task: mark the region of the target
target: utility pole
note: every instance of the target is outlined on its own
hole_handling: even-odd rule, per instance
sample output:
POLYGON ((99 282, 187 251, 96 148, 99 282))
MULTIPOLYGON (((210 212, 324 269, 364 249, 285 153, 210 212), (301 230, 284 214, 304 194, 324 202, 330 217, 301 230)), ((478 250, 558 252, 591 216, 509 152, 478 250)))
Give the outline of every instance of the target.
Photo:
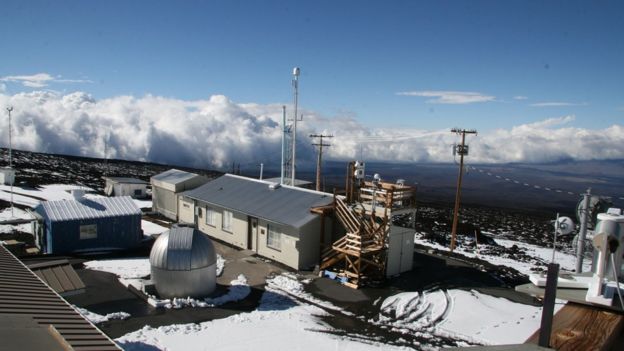
POLYGON ((15 174, 13 169, 12 166, 12 133, 11 112, 13 111, 13 107, 11 106, 6 108, 7 112, 8 112, 9 122, 9 167, 11 170, 12 175, 10 177, 11 184, 10 185, 10 190, 11 196, 10 194, 11 206, 11 218, 15 218, 14 214, 13 191, 13 187, 15 174))
POLYGON ((457 226, 458 224, 458 213, 460 205, 461 189, 462 180, 463 176, 463 164, 464 156, 468 154, 468 147, 465 143, 466 134, 477 134, 477 130, 470 130, 455 128, 451 130, 452 133, 461 134, 462 138, 461 143, 462 144, 454 145, 454 154, 459 154, 460 156, 459 172, 458 177, 456 194, 455 201, 454 214, 452 226, 450 251, 453 252, 455 247, 457 226))
POLYGON ((318 158, 317 158, 316 181, 316 191, 320 191, 321 187, 320 188, 321 178, 321 169, 322 159, 323 147, 326 146, 328 147, 332 145, 328 144, 324 144, 323 142, 323 138, 332 138, 333 136, 334 135, 312 134, 309 136, 312 138, 318 138, 320 139, 318 143, 312 143, 312 145, 317 146, 319 146, 318 158))

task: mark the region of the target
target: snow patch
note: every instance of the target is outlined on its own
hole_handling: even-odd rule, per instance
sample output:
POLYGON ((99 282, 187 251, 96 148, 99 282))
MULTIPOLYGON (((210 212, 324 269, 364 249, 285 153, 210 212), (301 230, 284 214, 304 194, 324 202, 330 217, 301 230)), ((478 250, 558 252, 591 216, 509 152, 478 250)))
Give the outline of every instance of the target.
POLYGON ((92 323, 97 324, 105 322, 116 319, 123 320, 128 319, 131 315, 125 312, 120 312, 110 313, 105 315, 101 315, 73 305, 73 308, 92 323))

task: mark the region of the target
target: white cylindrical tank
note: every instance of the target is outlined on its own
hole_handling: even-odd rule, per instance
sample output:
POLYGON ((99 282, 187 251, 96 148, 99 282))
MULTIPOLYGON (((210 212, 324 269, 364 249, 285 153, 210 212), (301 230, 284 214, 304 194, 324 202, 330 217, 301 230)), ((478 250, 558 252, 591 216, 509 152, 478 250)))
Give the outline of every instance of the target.
POLYGON ((188 227, 174 227, 162 234, 153 245, 150 255, 151 278, 161 298, 168 298, 203 297, 212 293, 216 287, 216 255, 214 247, 208 236, 196 229, 188 227))

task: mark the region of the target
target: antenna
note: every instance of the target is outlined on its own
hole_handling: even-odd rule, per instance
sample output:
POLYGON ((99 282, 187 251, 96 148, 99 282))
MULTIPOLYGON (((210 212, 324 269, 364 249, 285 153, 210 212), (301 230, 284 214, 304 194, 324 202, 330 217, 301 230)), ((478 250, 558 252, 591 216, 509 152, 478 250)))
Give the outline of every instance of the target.
POLYGON ((10 188, 11 196, 10 194, 11 210, 11 217, 14 218, 14 210, 13 193, 14 175, 12 165, 12 133, 11 114, 12 110, 13 112, 13 108, 14 107, 10 106, 6 108, 8 114, 9 120, 9 169, 11 170, 12 176, 9 176, 10 180, 10 188))
POLYGON ((292 160, 291 165, 292 169, 291 174, 291 185, 293 186, 295 185, 296 157, 296 135, 297 129, 298 111, 298 80, 300 73, 300 68, 296 66, 293 70, 293 82, 292 80, 294 91, 294 104, 293 125, 293 129, 292 134, 293 132, 292 143, 292 160))
POLYGON ((282 108, 281 140, 281 167, 280 184, 283 185, 284 183, 285 172, 287 167, 286 158, 285 160, 286 155, 286 151, 285 146, 286 148, 285 140, 287 131, 286 122, 286 106, 283 105, 282 108))

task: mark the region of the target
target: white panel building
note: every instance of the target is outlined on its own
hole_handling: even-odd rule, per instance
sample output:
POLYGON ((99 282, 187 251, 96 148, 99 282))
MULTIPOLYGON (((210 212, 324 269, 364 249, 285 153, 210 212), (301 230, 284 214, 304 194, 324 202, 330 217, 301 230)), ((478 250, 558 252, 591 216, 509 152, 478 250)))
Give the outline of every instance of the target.
POLYGON ((174 220, 178 220, 178 194, 187 190, 193 189, 207 182, 208 178, 200 175, 175 169, 174 168, 154 176, 150 180, 152 188, 152 193, 153 211, 157 212, 168 218, 174 220))
POLYGON ((312 212, 312 208, 330 205, 333 201, 332 194, 278 184, 234 175, 226 174, 193 190, 185 192, 179 197, 179 222, 194 223, 198 229, 212 237, 241 248, 251 250, 260 255, 284 264, 295 269, 306 269, 314 267, 319 261, 321 243, 330 244, 333 226, 330 218, 323 218, 318 214, 312 212))
POLYGON ((133 198, 143 198, 147 197, 147 188, 149 184, 145 181, 139 179, 126 177, 102 177, 105 181, 105 187, 104 191, 107 196, 129 196, 133 198))

